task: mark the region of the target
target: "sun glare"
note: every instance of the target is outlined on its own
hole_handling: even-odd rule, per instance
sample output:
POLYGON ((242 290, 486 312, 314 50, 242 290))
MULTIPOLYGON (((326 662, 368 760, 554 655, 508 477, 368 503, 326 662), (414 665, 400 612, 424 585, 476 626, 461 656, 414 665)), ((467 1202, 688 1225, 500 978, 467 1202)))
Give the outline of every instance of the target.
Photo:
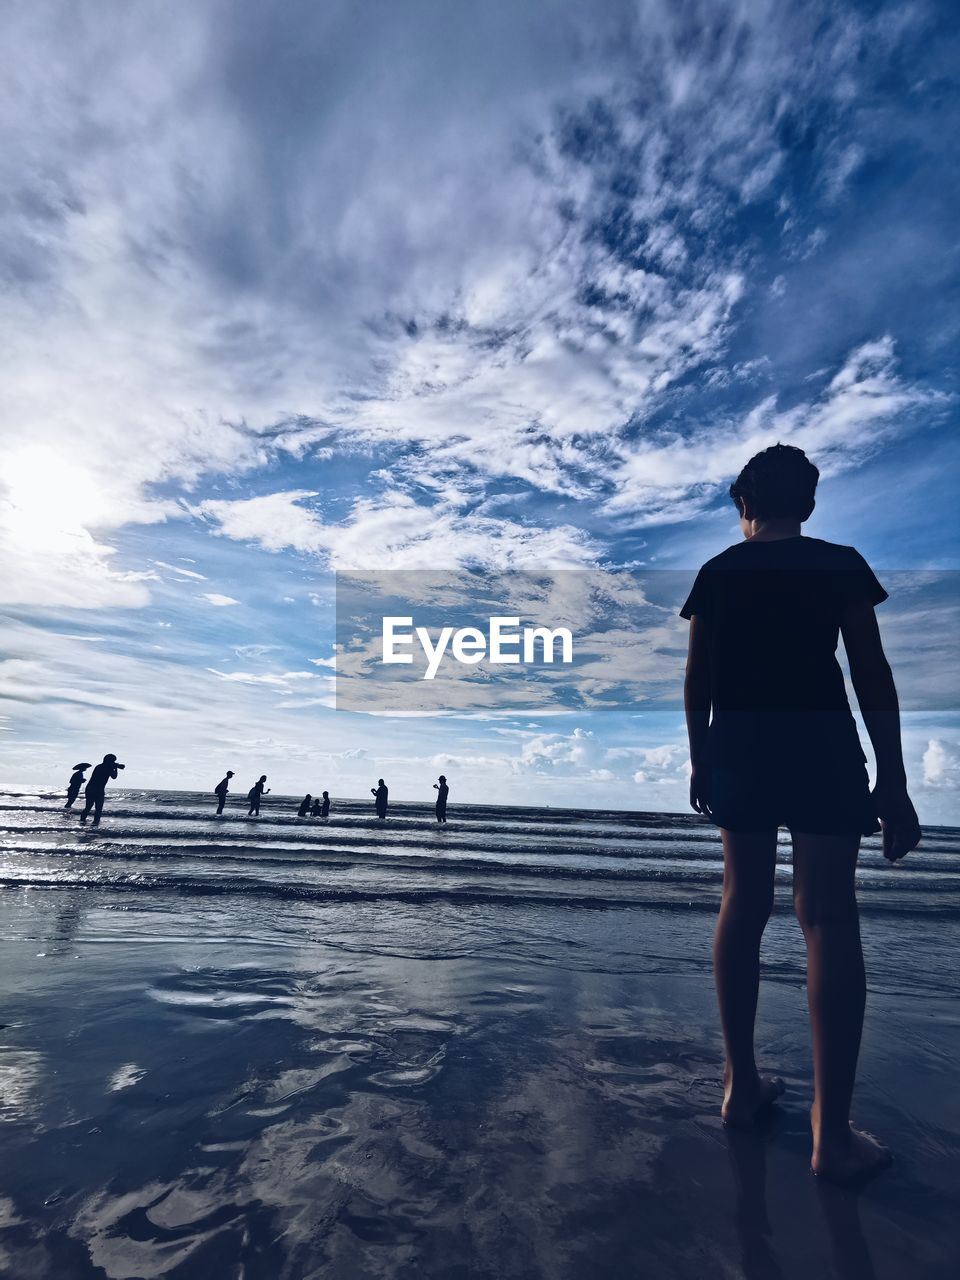
POLYGON ((91 543, 90 528, 103 521, 107 511, 102 494, 87 471, 74 461, 45 446, 27 446, 13 455, 6 464, 4 478, 3 520, 15 548, 24 551, 68 552, 82 550, 91 543))

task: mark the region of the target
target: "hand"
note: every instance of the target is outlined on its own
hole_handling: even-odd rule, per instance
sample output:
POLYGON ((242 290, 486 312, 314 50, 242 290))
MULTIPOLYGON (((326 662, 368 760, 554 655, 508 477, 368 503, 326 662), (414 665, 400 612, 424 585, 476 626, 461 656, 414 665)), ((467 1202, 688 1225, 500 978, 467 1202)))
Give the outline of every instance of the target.
POLYGON ((708 817, 712 817, 710 798, 709 771, 705 769, 694 769, 691 774, 690 781, 690 804, 694 811, 708 817))
POLYGON ((881 820, 883 855, 889 862, 896 862, 919 845, 922 835, 918 816, 904 784, 889 787, 879 782, 872 792, 877 813, 881 820))

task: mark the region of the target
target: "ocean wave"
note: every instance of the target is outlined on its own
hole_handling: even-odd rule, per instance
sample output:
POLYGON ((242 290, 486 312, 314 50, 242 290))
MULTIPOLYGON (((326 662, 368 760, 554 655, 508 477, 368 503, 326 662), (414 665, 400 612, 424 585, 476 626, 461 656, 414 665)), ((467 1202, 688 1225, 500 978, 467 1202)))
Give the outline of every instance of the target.
MULTIPOLYGON (((18 797, 6 791, 0 801, 0 887, 34 891, 79 888, 114 893, 260 898, 269 901, 454 903, 591 908, 650 907, 673 910, 715 911, 722 881, 722 852, 716 828, 697 815, 601 813, 581 810, 549 811, 533 820, 531 809, 469 807, 444 829, 438 829, 426 806, 411 806, 384 825, 373 820, 364 801, 343 802, 348 811, 327 824, 305 822, 289 813, 275 813, 247 823, 236 813, 217 821, 205 795, 118 792, 99 829, 79 827, 75 814, 34 793, 18 797)), ((948 916, 960 905, 960 831, 933 827, 904 867, 891 868, 882 861, 878 840, 865 840, 858 878, 861 905, 870 914, 948 916)), ((779 850, 778 884, 785 890, 789 878, 790 846, 784 839, 779 850)))

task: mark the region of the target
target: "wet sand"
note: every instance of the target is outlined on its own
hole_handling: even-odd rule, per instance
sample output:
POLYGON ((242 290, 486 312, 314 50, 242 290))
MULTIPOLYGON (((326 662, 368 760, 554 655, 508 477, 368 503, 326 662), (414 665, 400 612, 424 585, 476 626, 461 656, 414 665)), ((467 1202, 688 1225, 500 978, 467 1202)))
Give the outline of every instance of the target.
POLYGON ((129 899, 91 888, 5 889, 0 904, 4 988, 0 1038, 0 1270, 13 1277, 322 1277, 327 1280, 385 1277, 705 1278, 938 1277, 956 1274, 960 1189, 960 1109, 956 1087, 960 1018, 955 995, 901 979, 921 943, 917 928, 939 932, 943 965, 957 952, 955 924, 901 921, 885 972, 872 974, 856 1118, 892 1144, 896 1166, 858 1193, 821 1186, 808 1172, 810 1076, 798 937, 792 921, 779 913, 770 925, 771 978, 761 992, 761 1062, 786 1076, 789 1092, 763 1134, 728 1134, 718 1122, 720 1054, 709 969, 709 917, 646 908, 578 910, 524 907, 522 921, 506 907, 471 912, 469 930, 437 904, 383 912, 358 904, 313 906, 305 916, 276 903, 270 928, 230 899, 129 899))

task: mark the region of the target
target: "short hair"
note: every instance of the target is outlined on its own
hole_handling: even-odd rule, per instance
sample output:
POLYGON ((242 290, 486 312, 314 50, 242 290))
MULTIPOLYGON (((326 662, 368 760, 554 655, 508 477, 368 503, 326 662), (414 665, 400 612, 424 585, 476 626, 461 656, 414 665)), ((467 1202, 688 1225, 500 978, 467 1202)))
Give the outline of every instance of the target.
POLYGON ((754 517, 763 519, 790 517, 806 520, 812 512, 815 504, 815 492, 820 472, 800 448, 779 443, 754 455, 747 463, 729 489, 729 495, 742 513, 742 500, 748 501, 754 517))

